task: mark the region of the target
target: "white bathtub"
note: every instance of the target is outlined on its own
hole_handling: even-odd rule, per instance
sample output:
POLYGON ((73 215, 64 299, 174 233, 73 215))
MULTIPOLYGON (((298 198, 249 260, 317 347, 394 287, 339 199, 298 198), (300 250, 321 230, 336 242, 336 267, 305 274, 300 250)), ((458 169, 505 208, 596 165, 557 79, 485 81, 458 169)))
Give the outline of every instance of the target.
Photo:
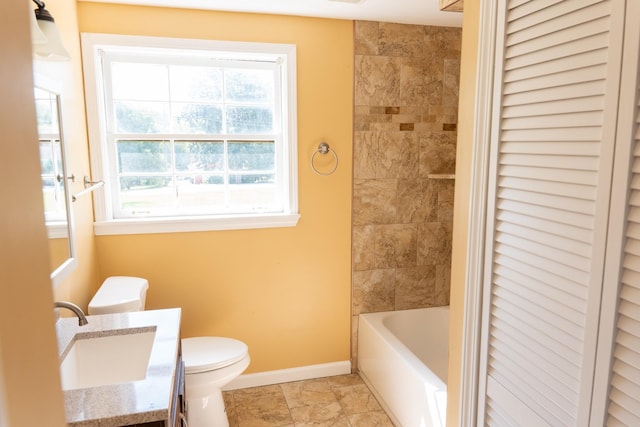
POLYGON ((444 307, 373 313, 359 315, 358 338, 358 369, 360 374, 397 426, 406 427, 446 427, 446 407, 448 352, 449 308, 444 307))

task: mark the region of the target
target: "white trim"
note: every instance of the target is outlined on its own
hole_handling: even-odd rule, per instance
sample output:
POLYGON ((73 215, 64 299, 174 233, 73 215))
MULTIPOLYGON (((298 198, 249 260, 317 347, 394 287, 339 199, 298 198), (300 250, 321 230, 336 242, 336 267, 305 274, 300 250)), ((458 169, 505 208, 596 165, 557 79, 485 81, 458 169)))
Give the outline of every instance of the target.
POLYGON ((68 225, 66 221, 46 221, 47 237, 50 239, 69 238, 69 232, 68 225))
POLYGON ((278 370, 241 375, 222 389, 226 391, 232 390, 298 381, 333 376, 351 374, 351 361, 341 361, 335 362, 278 370))
MULTIPOLYGON (((238 53, 250 53, 261 52, 270 58, 274 54, 283 54, 288 49, 293 49, 295 52, 295 44, 287 44, 229 41, 212 40, 204 39, 193 39, 166 37, 125 35, 97 33, 86 33, 82 32, 81 37, 84 47, 88 48, 92 45, 98 45, 119 46, 123 52, 134 50, 140 47, 144 47, 164 49, 184 49, 200 51, 206 51, 211 50, 219 52, 227 52, 223 59, 231 59, 244 56, 238 53)), ((89 49, 84 53, 93 54, 89 49)), ((89 55, 86 59, 90 59, 89 55)))
POLYGON ((476 426, 479 379, 480 344, 484 267, 485 240, 489 170, 490 146, 491 131, 495 52, 498 2, 482 2, 480 14, 476 92, 474 119, 472 167, 470 177, 471 185, 469 213, 468 244, 466 261, 467 271, 465 280, 463 329, 460 392, 459 425, 471 427, 476 426))
MULTIPOLYGON (((594 390, 599 331, 603 326, 600 315, 604 296, 603 292, 608 288, 609 281, 605 276, 605 269, 609 258, 619 256, 620 247, 615 247, 616 236, 608 234, 616 227, 600 226, 600 224, 610 224, 610 216, 615 216, 611 198, 614 185, 620 187, 612 180, 617 166, 614 166, 615 152, 620 143, 617 139, 617 128, 620 117, 618 109, 621 101, 621 93, 626 91, 621 78, 622 70, 623 50, 626 1, 611 3, 608 28, 609 36, 607 55, 607 70, 605 80, 603 115, 601 130, 601 147, 598 162, 598 177, 596 189, 593 233, 590 276, 587 285, 591 296, 587 299, 582 352, 584 356, 582 360, 576 422, 580 426, 589 424, 594 390), (617 255, 612 254, 611 243, 614 247, 612 251, 617 251, 617 255)), ((619 263, 613 271, 619 271, 623 265, 619 263)), ((627 193, 626 186, 622 192, 627 193)), ((625 178, 622 183, 627 183, 625 178)))
POLYGON ((94 223, 94 235, 152 234, 159 233, 192 232, 246 229, 292 227, 296 226, 300 218, 300 214, 266 214, 251 216, 252 215, 221 217, 205 217, 201 218, 195 217, 158 218, 127 220, 100 221, 94 223))
MULTIPOLYGON (((50 276, 52 284, 54 289, 61 283, 77 268, 78 264, 78 259, 74 256, 70 256, 57 268, 52 272, 50 276)), ((70 240, 70 246, 72 241, 70 240)))

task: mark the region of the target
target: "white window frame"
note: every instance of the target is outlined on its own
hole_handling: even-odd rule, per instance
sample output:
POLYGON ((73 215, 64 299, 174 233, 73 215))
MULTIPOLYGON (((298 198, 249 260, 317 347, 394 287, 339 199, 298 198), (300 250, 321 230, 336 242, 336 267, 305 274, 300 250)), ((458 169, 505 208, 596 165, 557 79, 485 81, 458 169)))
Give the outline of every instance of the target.
POLYGON ((102 180, 107 185, 94 193, 95 235, 162 233, 284 227, 294 227, 300 218, 298 210, 297 157, 296 46, 288 44, 255 43, 104 34, 82 33, 81 38, 89 141, 93 181, 102 180), (276 213, 157 217, 115 219, 112 204, 113 177, 109 165, 108 148, 104 110, 105 102, 102 87, 102 69, 99 52, 103 50, 122 51, 142 48, 176 50, 191 50, 195 52, 209 52, 226 60, 250 56, 258 60, 262 56, 270 61, 275 59, 282 64, 283 123, 282 134, 283 152, 277 169, 286 169, 277 177, 285 180, 283 191, 284 211, 276 213))

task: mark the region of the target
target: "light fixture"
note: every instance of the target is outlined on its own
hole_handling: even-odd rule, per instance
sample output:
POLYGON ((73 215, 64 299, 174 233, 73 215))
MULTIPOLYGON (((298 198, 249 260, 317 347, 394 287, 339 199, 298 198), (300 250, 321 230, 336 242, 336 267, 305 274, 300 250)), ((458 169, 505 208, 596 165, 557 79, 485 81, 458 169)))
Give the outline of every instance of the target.
POLYGON ((35 11, 35 16, 39 30, 43 33, 46 39, 46 43, 33 43, 33 50, 36 56, 49 60, 70 60, 70 55, 63 46, 59 31, 51 14, 45 7, 44 1, 38 0, 32 0, 38 7, 35 11))
POLYGON ((36 19, 35 14, 30 14, 30 18, 31 40, 33 45, 38 45, 47 43, 47 39, 43 32, 41 31, 39 27, 36 19))

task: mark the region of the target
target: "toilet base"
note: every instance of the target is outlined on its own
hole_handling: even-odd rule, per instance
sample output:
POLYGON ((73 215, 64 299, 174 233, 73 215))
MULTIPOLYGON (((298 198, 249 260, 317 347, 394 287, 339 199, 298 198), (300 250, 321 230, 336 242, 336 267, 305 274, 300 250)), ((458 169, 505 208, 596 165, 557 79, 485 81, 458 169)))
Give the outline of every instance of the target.
POLYGON ((186 416, 189 427, 229 427, 229 423, 227 417, 223 398, 221 390, 212 390, 209 394, 191 398, 187 397, 186 402, 186 416))
POLYGON ((184 387, 185 391, 186 417, 189 427, 228 427, 229 423, 226 413, 222 392, 222 388, 242 373, 250 363, 250 358, 248 354, 237 362, 227 366, 209 371, 199 372, 189 372, 188 358, 186 356, 190 348, 184 344, 189 339, 183 339, 183 354, 185 362, 185 380, 184 387))

